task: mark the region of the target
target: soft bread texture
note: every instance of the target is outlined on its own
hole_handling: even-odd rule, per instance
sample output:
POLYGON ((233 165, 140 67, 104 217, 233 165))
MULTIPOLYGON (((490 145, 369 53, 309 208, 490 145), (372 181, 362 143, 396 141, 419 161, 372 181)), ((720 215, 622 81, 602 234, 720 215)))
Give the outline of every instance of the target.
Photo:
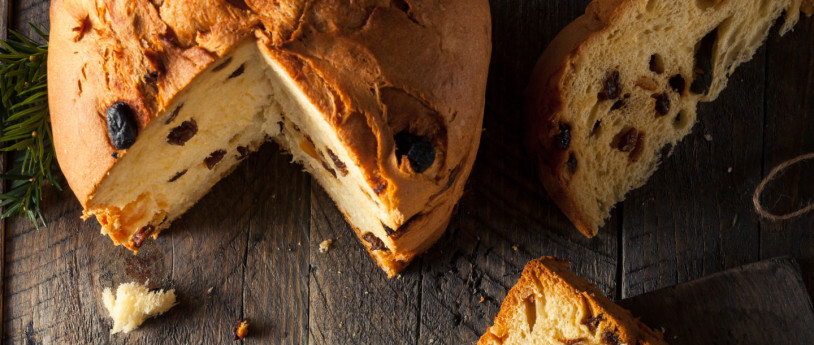
POLYGON ((151 292, 146 286, 135 282, 121 284, 117 287, 115 295, 109 288, 105 288, 103 295, 103 303, 113 321, 113 326, 111 330, 111 335, 120 332, 128 333, 137 328, 148 318, 160 315, 166 312, 176 304, 176 298, 174 288, 165 292, 163 290, 151 292))
POLYGON ((544 257, 529 262, 524 269, 521 277, 516 285, 510 289, 493 324, 478 341, 478 345, 611 345, 666 345, 660 333, 655 332, 632 316, 630 312, 618 306, 605 297, 596 287, 569 271, 569 263, 564 260, 551 257, 544 257))
MULTIPOLYGON (((665 145, 674 145, 690 132, 695 121, 697 103, 713 101, 726 85, 728 78, 741 63, 748 61, 766 38, 774 22, 785 13, 785 19, 780 29, 781 34, 790 30, 800 17, 801 0, 595 0, 587 8, 585 13, 561 31, 538 60, 526 96, 526 111, 530 126, 528 139, 536 160, 540 177, 549 194, 580 232, 589 237, 594 236, 605 221, 614 205, 623 200, 627 192, 644 184, 657 168, 665 145)), ((806 1, 804 8, 811 10, 811 1, 806 1)))
POLYGON ((243 1, 119 1, 53 0, 51 6, 51 28, 48 77, 49 99, 58 161, 67 180, 83 207, 85 217, 95 216, 112 240, 136 252, 146 237, 156 237, 265 140, 275 140, 322 185, 337 204, 363 244, 389 276, 393 276, 440 237, 461 194, 475 158, 480 139, 487 71, 491 49, 489 8, 486 0, 418 1, 409 0, 243 1), (107 110, 119 101, 132 111, 138 133, 134 145, 123 148, 108 136, 107 110))

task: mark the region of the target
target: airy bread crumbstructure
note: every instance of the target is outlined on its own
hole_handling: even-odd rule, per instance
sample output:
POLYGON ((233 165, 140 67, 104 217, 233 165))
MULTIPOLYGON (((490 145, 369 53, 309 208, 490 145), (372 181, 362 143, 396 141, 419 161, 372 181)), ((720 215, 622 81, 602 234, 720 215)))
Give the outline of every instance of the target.
POLYGON ((477 345, 619 345, 623 344, 636 345, 666 345, 660 333, 655 332, 635 318, 629 312, 610 301, 594 286, 568 270, 569 265, 567 261, 551 257, 545 257, 528 262, 518 283, 510 289, 492 326, 484 333, 477 345))
MULTIPOLYGON (((684 1, 662 0, 595 0, 587 8, 585 13, 561 31, 538 60, 527 94, 526 112, 530 122, 529 143, 535 153, 540 177, 548 192, 565 214, 583 234, 591 238, 604 223, 614 205, 623 200, 627 192, 644 184, 657 168, 665 146, 674 145, 690 132, 695 121, 697 103, 713 101, 726 85, 728 78, 741 63, 748 61, 766 38, 774 22, 785 13, 785 18, 779 34, 789 31, 799 19, 801 0, 700 0, 684 1)), ((807 1, 802 5, 810 11, 813 2, 807 1)))
POLYGON ((84 208, 85 217, 95 217, 115 243, 136 251, 147 237, 156 237, 266 140, 275 140, 328 192, 378 264, 392 277, 441 237, 476 156, 480 137, 487 70, 491 47, 488 4, 485 0, 423 1, 408 0, 314 1, 119 1, 100 4, 87 0, 56 0, 52 2, 48 86, 57 157, 68 182, 84 208))
POLYGON ((150 292, 146 285, 133 282, 121 284, 117 287, 115 296, 109 287, 104 289, 103 296, 103 303, 114 323, 110 333, 113 334, 120 332, 128 333, 137 328, 148 318, 160 315, 166 312, 176 304, 176 298, 174 288, 165 292, 163 290, 150 292))

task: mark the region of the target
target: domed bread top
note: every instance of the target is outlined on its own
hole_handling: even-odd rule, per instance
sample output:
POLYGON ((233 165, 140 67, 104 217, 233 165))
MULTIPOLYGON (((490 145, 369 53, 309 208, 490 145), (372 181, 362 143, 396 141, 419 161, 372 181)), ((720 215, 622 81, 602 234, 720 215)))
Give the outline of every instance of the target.
MULTIPOLYGON (((131 240, 137 231, 152 237, 179 215, 168 212, 160 222, 150 220, 152 230, 124 228, 134 200, 121 200, 130 207, 112 208, 108 198, 122 186, 111 186, 118 162, 123 162, 144 137, 158 137, 153 128, 185 126, 167 138, 179 149, 191 149, 197 137, 209 133, 204 122, 183 113, 192 106, 184 103, 207 78, 208 73, 226 73, 225 82, 249 83, 277 92, 272 98, 286 97, 281 114, 292 109, 316 110, 320 118, 308 122, 328 131, 334 150, 316 147, 322 161, 334 174, 359 176, 361 187, 382 211, 377 237, 387 229, 397 234, 381 240, 401 267, 441 235, 473 164, 480 137, 487 70, 491 48, 489 10, 487 0, 415 1, 408 0, 242 1, 211 0, 201 1, 119 1, 53 0, 51 6, 51 34, 48 81, 50 106, 58 160, 67 180, 88 215, 96 215, 115 241, 136 250, 139 244, 131 240), (136 128, 122 127, 111 133, 107 114, 131 114, 136 128), (265 61, 263 68, 235 59, 239 56, 246 61, 265 61), (406 233, 405 224, 424 230, 406 233), (134 148, 126 144, 135 131, 134 148), (256 48, 244 48, 252 41, 256 48)), ((224 176, 230 169, 217 170, 217 164, 231 164, 231 149, 211 152, 209 168, 224 176)), ((195 174, 181 169, 169 172, 158 170, 143 174, 165 174, 182 179, 195 174)), ((280 142, 291 140, 269 128, 266 134, 280 142)), ((258 145, 254 140, 238 148, 241 156, 258 145)), ((372 231, 350 221, 359 235, 372 231)), ((340 204, 340 209, 350 219, 349 210, 340 204)), ((268 104, 249 108, 270 110, 268 104)), ((302 138, 311 140, 317 134, 309 133, 302 138)), ((282 143, 290 151, 300 148, 282 143)))

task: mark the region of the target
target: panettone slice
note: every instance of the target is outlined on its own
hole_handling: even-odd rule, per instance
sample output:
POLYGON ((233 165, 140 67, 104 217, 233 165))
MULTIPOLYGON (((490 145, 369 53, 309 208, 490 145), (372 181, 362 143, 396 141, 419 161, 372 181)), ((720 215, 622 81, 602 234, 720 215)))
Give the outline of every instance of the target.
POLYGON ((545 257, 528 262, 521 277, 515 286, 510 289, 492 326, 484 333, 477 345, 563 345, 666 345, 660 333, 654 331, 637 319, 628 311, 615 304, 607 298, 593 285, 571 272, 567 261, 551 257, 545 257))
POLYGON ((292 1, 284 4, 272 1, 112 1, 100 7, 91 1, 54 0, 51 6, 51 35, 48 71, 49 98, 58 160, 68 182, 85 209, 85 217, 94 216, 114 242, 136 251, 147 237, 156 237, 265 140, 275 140, 326 189, 378 264, 392 277, 440 237, 448 222, 476 156, 481 130, 486 78, 491 47, 489 11, 487 1, 292 1))
MULTIPOLYGON (((628 192, 643 185, 656 170, 667 147, 675 145, 690 132, 696 121, 696 104, 714 100, 726 85, 729 77, 739 65, 749 60, 765 40, 774 24, 782 17, 781 34, 791 29, 800 16, 801 0, 706 0, 686 1, 664 0, 593 0, 583 15, 567 26, 557 35, 539 59, 526 94, 529 125, 528 144, 533 152, 541 180, 549 194, 563 212, 584 235, 592 237, 605 222, 615 204, 623 200, 628 192)), ((809 1, 801 9, 811 9, 809 1)))

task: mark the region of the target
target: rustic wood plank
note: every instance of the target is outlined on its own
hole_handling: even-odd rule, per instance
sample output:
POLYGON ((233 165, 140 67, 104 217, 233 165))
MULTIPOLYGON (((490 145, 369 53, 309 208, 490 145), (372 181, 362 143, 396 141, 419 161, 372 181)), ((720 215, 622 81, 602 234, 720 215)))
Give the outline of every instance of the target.
MULTIPOLYGON (((773 33, 768 42, 767 89, 763 173, 767 174, 773 167, 798 155, 814 151, 814 18, 803 17, 794 30, 783 37, 773 33)), ((761 221, 761 258, 779 255, 792 255, 800 262, 809 291, 814 291, 814 214, 809 214, 784 222, 761 221)), ((762 200, 773 212, 784 213, 795 210, 814 200, 814 184, 811 177, 814 170, 814 163, 809 162, 794 166, 768 187, 762 200)))
POLYGON ((742 345, 775 344, 814 344, 814 309, 803 282, 799 267, 794 260, 787 257, 762 261, 711 275, 703 278, 622 301, 621 305, 629 309, 644 322, 652 327, 664 329, 666 339, 671 345, 694 344, 738 344, 742 345))
POLYGON ((659 169, 643 187, 630 193, 623 205, 622 253, 623 257, 623 297, 635 296, 661 287, 673 285, 759 259, 759 223, 751 209, 751 191, 760 180, 763 128, 759 125, 763 120, 765 77, 765 46, 757 52, 752 61, 740 66, 731 77, 727 87, 713 103, 701 103, 698 108, 698 121, 693 128, 693 132, 675 147, 672 155, 666 155, 659 169))
POLYGON ((251 322, 250 337, 265 343, 298 345, 307 343, 309 326, 309 251, 317 249, 318 243, 309 245, 310 198, 311 180, 300 167, 291 164, 291 156, 278 153, 279 146, 271 145, 256 159, 249 160, 245 182, 252 187, 248 193, 253 200, 248 206, 253 210, 249 223, 250 229, 247 245, 244 291, 244 316, 251 322))
POLYGON ((475 342, 492 322, 508 289, 515 283, 528 260, 543 255, 557 255, 571 260, 575 271, 597 284, 605 292, 613 295, 616 286, 617 238, 615 217, 595 239, 585 239, 570 223, 547 196, 525 151, 522 140, 524 121, 521 110, 523 101, 522 90, 526 87, 533 66, 547 44, 567 23, 583 13, 588 1, 507 1, 491 1, 493 29, 493 54, 489 78, 483 136, 478 157, 465 194, 447 232, 436 245, 426 253, 422 263, 421 319, 419 344, 470 344, 475 342))
POLYGON ((324 253, 312 249, 310 253, 311 270, 310 275, 309 344, 416 344, 417 335, 419 292, 421 276, 416 270, 420 263, 416 262, 400 275, 389 280, 372 260, 328 195, 315 183, 311 185, 310 247, 317 248, 323 240, 334 240, 331 249, 324 253))

